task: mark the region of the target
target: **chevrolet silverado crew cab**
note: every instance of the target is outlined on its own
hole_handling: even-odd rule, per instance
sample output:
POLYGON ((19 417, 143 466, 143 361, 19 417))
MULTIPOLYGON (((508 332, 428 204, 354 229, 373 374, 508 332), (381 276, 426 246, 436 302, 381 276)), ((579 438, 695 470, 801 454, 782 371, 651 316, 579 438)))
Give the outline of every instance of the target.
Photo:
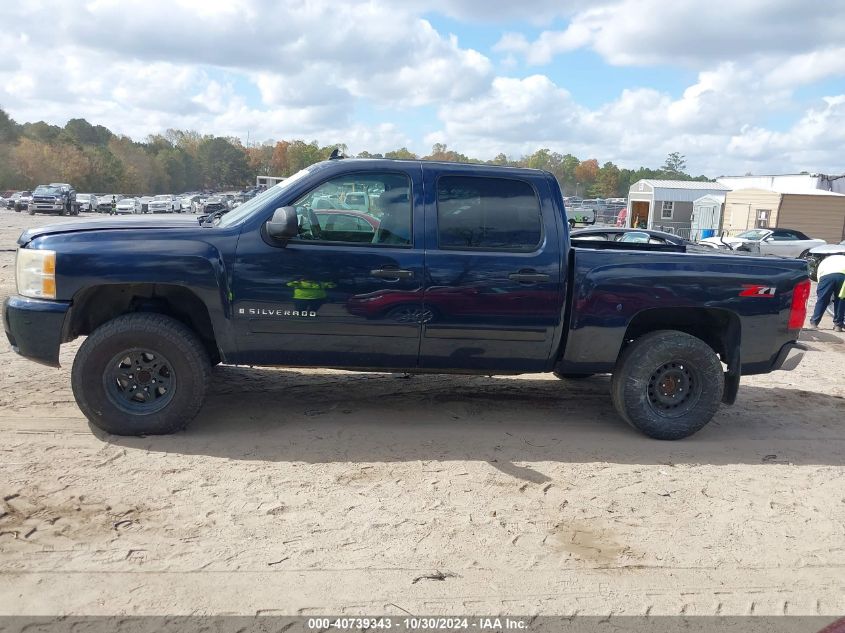
POLYGON ((114 434, 160 434, 181 430, 201 409, 212 366, 219 363, 429 373, 504 374, 552 372, 563 379, 610 372, 612 402, 623 419, 652 438, 677 439, 693 434, 711 419, 721 403, 733 403, 742 376, 795 367, 805 349, 796 341, 804 322, 810 285, 805 261, 685 252, 684 245, 570 239, 566 210, 555 178, 545 171, 477 165, 371 159, 334 159, 313 165, 231 211, 194 218, 90 220, 27 230, 19 237, 16 267, 18 294, 7 299, 4 310, 7 337, 18 354, 57 367, 60 345, 86 335, 72 365, 72 388, 79 407, 94 425, 114 434), (368 193, 369 208, 351 217, 342 200, 348 190, 368 193))

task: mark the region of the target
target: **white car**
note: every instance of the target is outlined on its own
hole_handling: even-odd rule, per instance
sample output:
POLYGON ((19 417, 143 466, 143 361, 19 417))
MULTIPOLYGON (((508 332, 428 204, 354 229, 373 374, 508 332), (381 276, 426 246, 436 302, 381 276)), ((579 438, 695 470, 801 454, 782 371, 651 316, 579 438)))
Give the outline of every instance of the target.
POLYGON ((78 193, 76 196, 76 200, 79 205, 80 211, 85 211, 89 212, 96 211, 98 203, 97 197, 93 194, 89 193, 78 193))
POLYGON ((128 214, 141 213, 141 204, 139 198, 123 198, 117 202, 116 209, 116 214, 128 214))
POLYGON ((767 229, 759 228, 745 231, 735 236, 712 237, 701 240, 700 244, 716 248, 739 250, 750 250, 755 253, 759 247, 759 254, 793 258, 805 258, 811 249, 826 244, 825 240, 809 238, 798 230, 777 228, 773 229, 767 229))
POLYGON ((154 200, 154 196, 140 196, 141 210, 142 213, 149 213, 149 204, 154 200))

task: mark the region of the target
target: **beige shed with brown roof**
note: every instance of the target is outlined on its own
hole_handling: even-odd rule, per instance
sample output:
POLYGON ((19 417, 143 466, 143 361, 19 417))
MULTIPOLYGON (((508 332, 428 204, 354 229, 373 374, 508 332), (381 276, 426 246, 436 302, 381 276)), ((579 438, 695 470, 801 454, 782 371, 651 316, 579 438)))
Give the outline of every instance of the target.
POLYGON ((845 195, 821 190, 797 192, 777 192, 760 189, 739 189, 726 193, 722 230, 731 235, 753 228, 788 228, 800 231, 812 238, 823 239, 829 243, 838 243, 845 238, 845 195))

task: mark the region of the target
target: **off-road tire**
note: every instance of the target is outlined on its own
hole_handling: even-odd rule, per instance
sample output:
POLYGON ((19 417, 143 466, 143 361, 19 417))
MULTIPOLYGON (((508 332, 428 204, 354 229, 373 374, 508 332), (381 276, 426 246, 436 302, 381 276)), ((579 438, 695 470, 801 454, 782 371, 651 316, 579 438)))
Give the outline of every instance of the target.
POLYGON ((207 353, 198 338, 189 328, 169 316, 150 313, 134 313, 120 316, 100 326, 83 342, 74 360, 71 379, 73 392, 79 407, 92 424, 105 431, 117 435, 150 435, 174 433, 184 428, 198 413, 203 403, 211 370, 207 353), (150 413, 130 413, 116 405, 106 386, 105 376, 112 360, 125 351, 139 348, 147 349, 166 356, 176 377, 172 395, 163 409, 150 413))
POLYGON ((702 340, 686 333, 670 330, 662 330, 645 334, 627 347, 617 363, 611 382, 612 402, 619 415, 633 427, 650 437, 663 440, 678 440, 694 434, 710 421, 720 405, 724 388, 724 378, 722 365, 714 350, 702 340), (679 376, 670 380, 672 385, 687 384, 686 394, 669 389, 670 395, 660 385, 661 376, 679 376), (678 397, 678 405, 664 400, 678 397))

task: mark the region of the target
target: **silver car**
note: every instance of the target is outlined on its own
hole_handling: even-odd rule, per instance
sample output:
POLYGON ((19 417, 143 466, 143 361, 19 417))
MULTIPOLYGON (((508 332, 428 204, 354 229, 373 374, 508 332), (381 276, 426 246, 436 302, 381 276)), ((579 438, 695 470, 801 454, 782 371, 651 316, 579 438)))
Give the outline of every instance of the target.
POLYGON ((81 211, 91 212, 97 210, 98 201, 96 195, 89 193, 78 193, 75 197, 81 211))
POLYGON ((117 214, 128 214, 141 213, 141 204, 139 198, 124 198, 117 202, 116 208, 115 210, 117 214))
POLYGON ((761 255, 768 255, 792 258, 805 258, 811 249, 826 244, 825 240, 810 238, 801 232, 793 229, 777 228, 773 229, 759 228, 745 231, 735 236, 717 236, 700 240, 699 244, 715 248, 738 250, 748 250, 761 255))

